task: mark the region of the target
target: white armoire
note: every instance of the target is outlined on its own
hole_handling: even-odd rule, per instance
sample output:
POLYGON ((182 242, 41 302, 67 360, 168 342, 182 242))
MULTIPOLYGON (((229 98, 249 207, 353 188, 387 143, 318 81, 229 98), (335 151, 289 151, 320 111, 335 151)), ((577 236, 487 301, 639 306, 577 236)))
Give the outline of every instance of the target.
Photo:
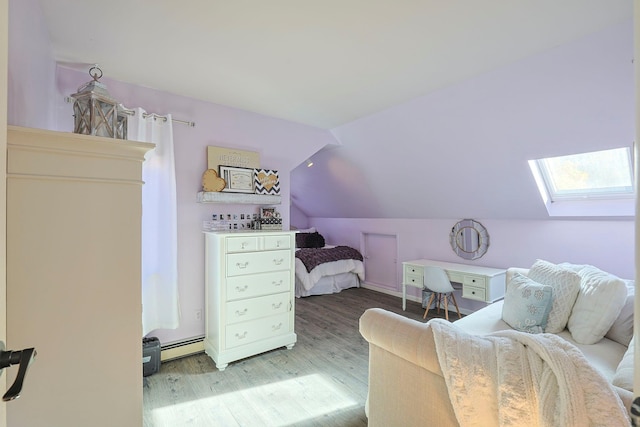
MULTIPOLYGON (((21 398, 8 404, 8 425, 37 427, 44 426, 87 427, 142 426, 141 224, 141 172, 144 155, 154 145, 67 133, 13 127, 8 128, 7 191, 7 346, 14 350, 35 346, 38 355, 27 373, 21 398)), ((13 381, 17 367, 6 370, 9 384, 13 381)))

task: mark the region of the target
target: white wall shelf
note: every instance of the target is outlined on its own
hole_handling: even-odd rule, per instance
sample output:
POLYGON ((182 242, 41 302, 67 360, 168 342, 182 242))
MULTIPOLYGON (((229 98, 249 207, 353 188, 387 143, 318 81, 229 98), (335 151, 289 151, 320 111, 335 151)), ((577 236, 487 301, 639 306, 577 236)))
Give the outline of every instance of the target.
POLYGON ((281 204, 281 195, 268 195, 244 193, 216 192, 198 192, 197 197, 197 202, 202 203, 238 204, 267 205, 272 205, 281 204))

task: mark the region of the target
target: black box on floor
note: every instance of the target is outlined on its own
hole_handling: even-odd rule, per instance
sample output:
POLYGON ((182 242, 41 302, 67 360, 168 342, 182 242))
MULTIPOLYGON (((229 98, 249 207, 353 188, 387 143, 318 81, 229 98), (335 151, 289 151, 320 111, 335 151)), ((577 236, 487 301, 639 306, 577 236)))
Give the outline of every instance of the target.
POLYGON ((161 354, 160 343, 159 339, 155 337, 151 337, 149 338, 143 338, 143 376, 148 376, 153 374, 159 371, 160 367, 161 354))

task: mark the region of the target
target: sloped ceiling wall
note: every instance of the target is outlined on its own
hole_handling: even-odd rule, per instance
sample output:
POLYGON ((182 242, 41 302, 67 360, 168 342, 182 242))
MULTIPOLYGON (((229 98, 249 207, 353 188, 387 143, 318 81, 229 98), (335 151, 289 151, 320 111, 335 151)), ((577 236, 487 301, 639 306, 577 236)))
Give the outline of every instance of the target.
POLYGON ((304 164, 293 170, 291 176, 292 203, 309 217, 326 218, 454 218, 470 217, 504 219, 543 219, 548 217, 527 164, 530 159, 632 145, 634 137, 633 24, 629 21, 584 38, 364 118, 332 130, 341 145, 327 147, 313 156, 314 166, 308 169, 304 164))

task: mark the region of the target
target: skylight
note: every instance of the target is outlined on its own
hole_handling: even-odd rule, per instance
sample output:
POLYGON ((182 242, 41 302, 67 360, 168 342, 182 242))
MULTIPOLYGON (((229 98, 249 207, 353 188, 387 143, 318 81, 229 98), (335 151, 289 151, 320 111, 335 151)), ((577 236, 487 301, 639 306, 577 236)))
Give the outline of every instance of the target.
POLYGON ((634 193, 633 171, 631 150, 627 147, 534 160, 529 163, 550 216, 624 216, 633 215, 633 209, 628 207, 633 205, 634 193), (573 209, 565 210, 571 205, 567 202, 573 202, 578 211, 573 209), (553 204, 565 204, 562 209, 553 208, 553 204), (594 207, 598 213, 593 213, 594 207))

